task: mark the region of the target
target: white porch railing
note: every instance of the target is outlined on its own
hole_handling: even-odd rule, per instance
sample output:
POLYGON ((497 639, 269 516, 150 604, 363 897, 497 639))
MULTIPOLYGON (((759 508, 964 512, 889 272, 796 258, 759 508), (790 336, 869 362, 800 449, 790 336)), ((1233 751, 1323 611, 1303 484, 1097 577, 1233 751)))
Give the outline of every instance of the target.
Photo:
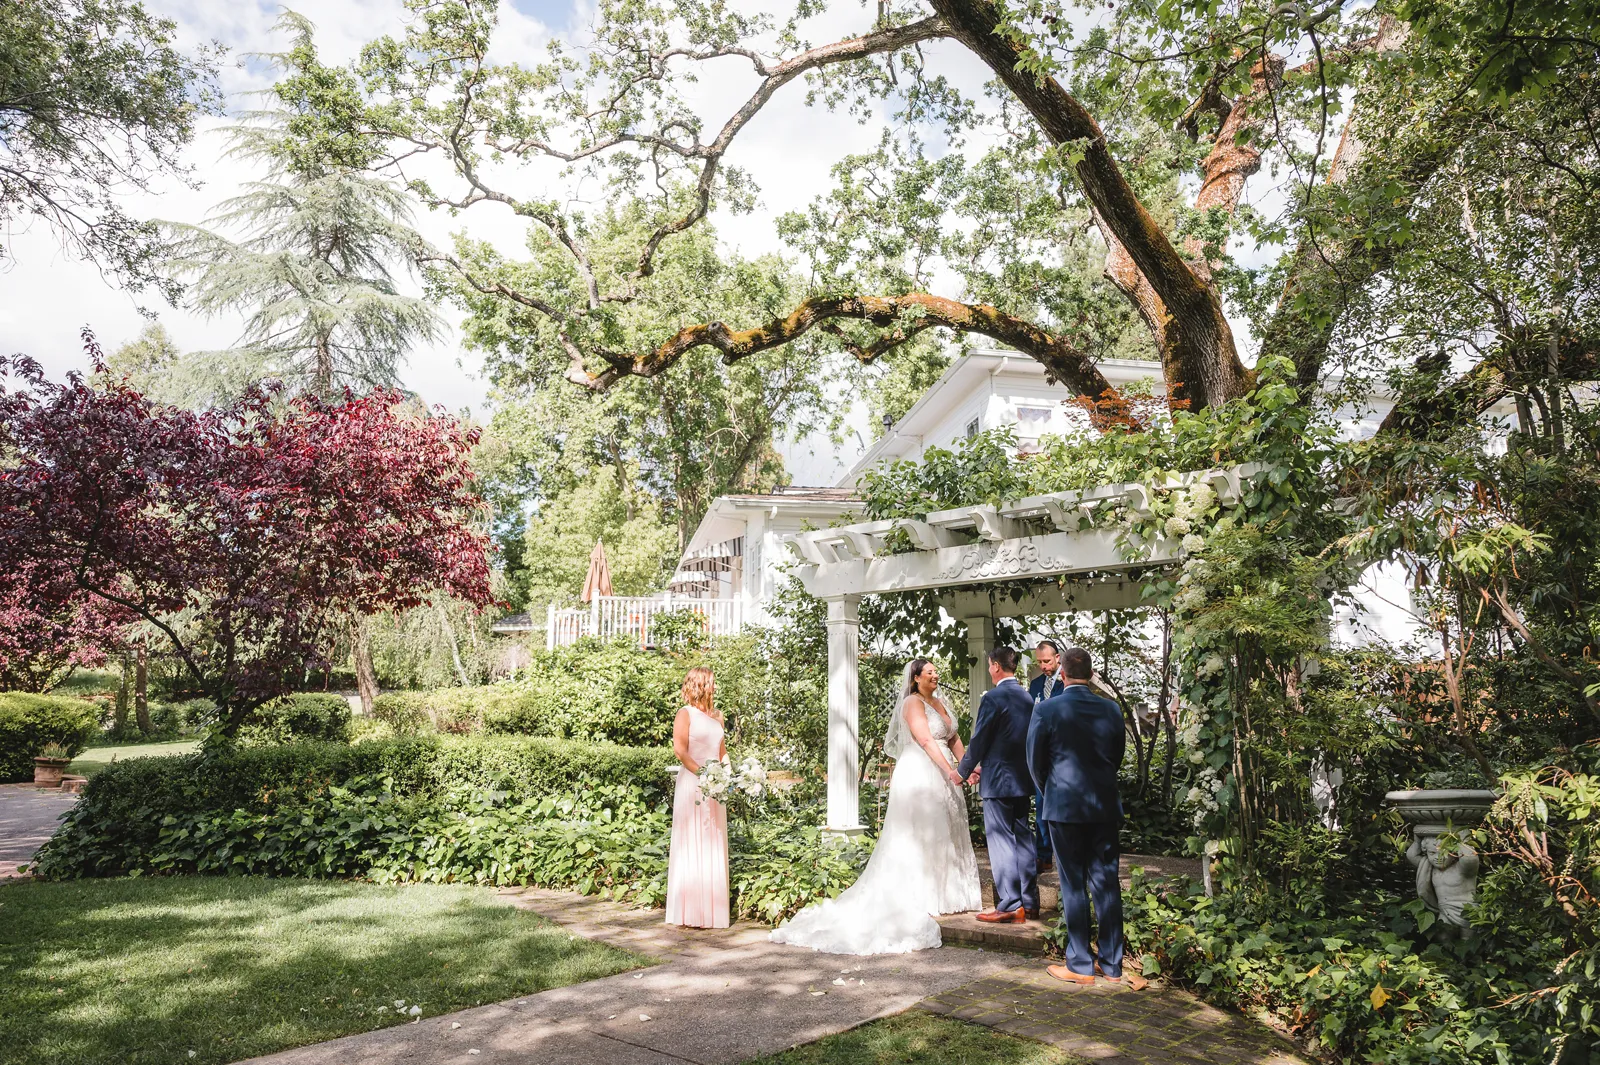
POLYGON ((662 614, 687 610, 697 613, 703 618, 707 636, 736 635, 742 628, 742 601, 737 599, 701 599, 682 597, 642 597, 606 596, 596 598, 585 607, 562 609, 550 605, 547 617, 547 649, 570 645, 582 637, 594 635, 607 640, 622 636, 637 638, 642 646, 652 643, 651 628, 653 619, 662 614))

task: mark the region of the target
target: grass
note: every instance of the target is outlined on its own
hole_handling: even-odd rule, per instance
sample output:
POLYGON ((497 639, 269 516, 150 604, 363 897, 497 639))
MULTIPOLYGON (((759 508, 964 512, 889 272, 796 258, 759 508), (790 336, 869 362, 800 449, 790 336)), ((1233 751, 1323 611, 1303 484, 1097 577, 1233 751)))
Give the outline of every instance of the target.
POLYGON ((514 908, 488 889, 454 885, 381 886, 347 882, 192 877, 18 883, 0 887, 0 1061, 6 1065, 144 1065, 148 1063, 222 1063, 404 1022, 394 1003, 418 1004, 427 1016, 611 975, 642 964, 634 955, 569 934, 551 922, 514 908))
POLYGON ((199 748, 199 740, 177 740, 171 741, 89 748, 81 753, 69 766, 68 773, 92 777, 112 761, 151 756, 189 754, 199 748))
POLYGON ((1082 1060, 1054 1047, 914 1009, 750 1063, 746 1065, 1080 1065, 1082 1060))
POLYGON ((121 684, 121 673, 116 670, 98 670, 76 669, 68 679, 52 690, 50 694, 65 696, 83 697, 106 693, 116 694, 121 684))

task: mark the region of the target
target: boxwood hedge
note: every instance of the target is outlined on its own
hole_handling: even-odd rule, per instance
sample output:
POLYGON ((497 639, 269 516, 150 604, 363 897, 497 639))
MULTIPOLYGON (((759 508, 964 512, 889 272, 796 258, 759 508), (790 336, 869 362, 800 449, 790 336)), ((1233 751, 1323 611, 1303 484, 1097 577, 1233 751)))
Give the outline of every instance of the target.
POLYGON ((99 734, 99 708, 86 700, 11 692, 0 692, 0 782, 26 781, 33 778, 33 759, 47 743, 60 743, 75 755, 99 734))

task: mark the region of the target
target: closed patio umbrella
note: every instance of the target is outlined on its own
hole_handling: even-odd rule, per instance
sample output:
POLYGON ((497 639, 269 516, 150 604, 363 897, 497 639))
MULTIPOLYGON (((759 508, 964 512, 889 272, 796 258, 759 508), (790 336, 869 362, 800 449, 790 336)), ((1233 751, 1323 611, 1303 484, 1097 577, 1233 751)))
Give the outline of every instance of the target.
POLYGON ((598 539, 591 555, 581 595, 581 602, 591 602, 597 597, 611 597, 614 593, 608 563, 602 541, 598 539))

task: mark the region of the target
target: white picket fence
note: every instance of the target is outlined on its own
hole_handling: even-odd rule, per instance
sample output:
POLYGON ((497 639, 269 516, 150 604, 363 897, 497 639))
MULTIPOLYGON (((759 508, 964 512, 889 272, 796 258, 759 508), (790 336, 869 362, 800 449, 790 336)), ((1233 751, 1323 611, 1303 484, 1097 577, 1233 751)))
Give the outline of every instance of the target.
POLYGON ((742 601, 735 599, 698 599, 669 596, 632 597, 618 596, 598 597, 585 607, 564 609, 550 605, 547 616, 547 649, 570 645, 585 636, 595 635, 607 640, 622 636, 636 638, 642 647, 652 643, 651 620, 664 613, 692 610, 703 618, 707 636, 734 635, 742 629, 742 601))

